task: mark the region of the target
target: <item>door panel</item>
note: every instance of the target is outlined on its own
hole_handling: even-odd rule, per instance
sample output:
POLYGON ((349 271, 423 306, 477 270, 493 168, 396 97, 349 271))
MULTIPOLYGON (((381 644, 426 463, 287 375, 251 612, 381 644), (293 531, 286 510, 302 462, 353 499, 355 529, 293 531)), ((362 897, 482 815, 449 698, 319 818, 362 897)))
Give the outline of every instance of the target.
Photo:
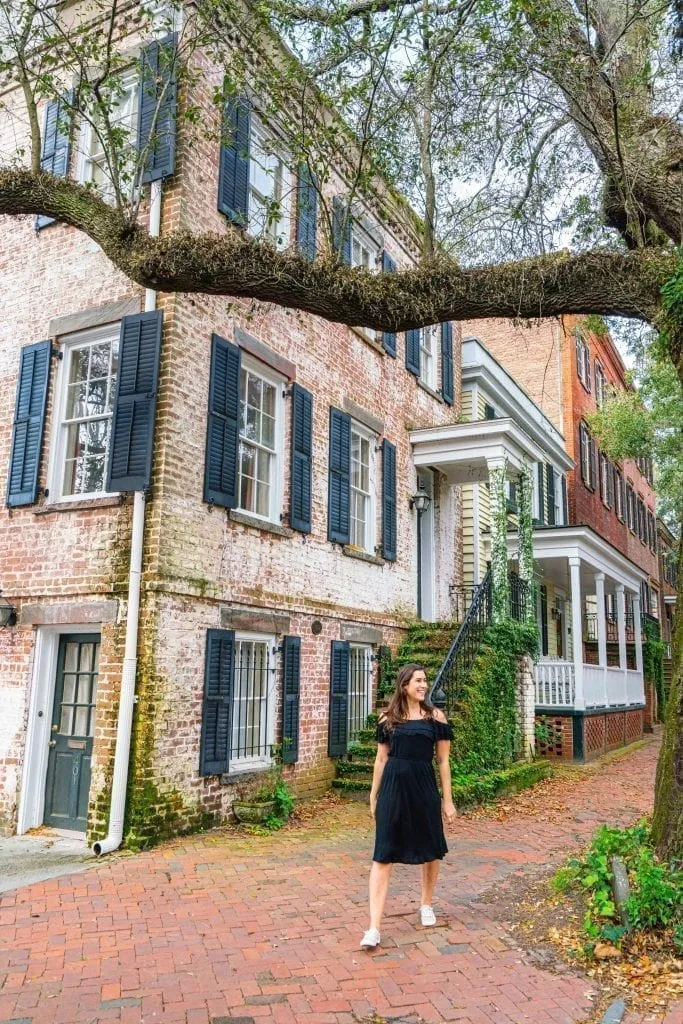
POLYGON ((91 634, 64 635, 60 639, 47 776, 44 820, 46 824, 76 831, 85 831, 91 775, 91 762, 99 660, 99 636, 91 634))

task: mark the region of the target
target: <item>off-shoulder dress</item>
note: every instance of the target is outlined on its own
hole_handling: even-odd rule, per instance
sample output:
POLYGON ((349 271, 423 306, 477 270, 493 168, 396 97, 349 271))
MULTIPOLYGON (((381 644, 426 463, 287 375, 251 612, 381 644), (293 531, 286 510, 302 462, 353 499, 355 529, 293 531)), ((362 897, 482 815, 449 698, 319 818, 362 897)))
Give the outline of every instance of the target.
POLYGON ((452 740, 451 725, 428 718, 401 722, 389 731, 381 721, 377 729, 377 741, 390 744, 390 754, 384 769, 377 798, 376 815, 376 834, 373 860, 384 863, 419 864, 443 858, 448 851, 444 835, 441 811, 441 800, 437 786, 433 762, 436 740, 452 740))

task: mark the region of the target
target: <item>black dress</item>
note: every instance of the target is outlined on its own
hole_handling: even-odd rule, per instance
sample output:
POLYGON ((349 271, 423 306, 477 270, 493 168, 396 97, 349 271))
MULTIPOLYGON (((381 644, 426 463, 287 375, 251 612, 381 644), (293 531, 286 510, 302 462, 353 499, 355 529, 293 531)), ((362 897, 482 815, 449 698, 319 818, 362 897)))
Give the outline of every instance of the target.
POLYGON ((436 740, 451 740, 452 734, 451 725, 431 719, 402 721, 390 731, 381 722, 376 730, 378 743, 390 743, 390 754, 384 769, 377 798, 376 811, 376 836, 373 860, 384 863, 420 864, 442 858, 448 852, 443 830, 440 795, 437 786, 433 762, 436 740))

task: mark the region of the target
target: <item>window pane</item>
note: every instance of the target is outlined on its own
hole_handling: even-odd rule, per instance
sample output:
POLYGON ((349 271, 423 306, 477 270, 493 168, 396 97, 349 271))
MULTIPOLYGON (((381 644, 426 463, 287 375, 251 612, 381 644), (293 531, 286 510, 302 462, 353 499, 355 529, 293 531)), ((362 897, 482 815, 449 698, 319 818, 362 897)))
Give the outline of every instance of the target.
POLYGON ((69 673, 64 675, 63 680, 64 678, 62 701, 69 704, 75 700, 76 678, 74 674, 69 673))
POLYGON ((73 734, 77 736, 88 736, 89 720, 89 709, 88 705, 83 707, 76 707, 75 712, 75 718, 73 730, 73 734))
POLYGON ((69 378, 69 382, 82 382, 87 381, 89 356, 89 348, 77 349, 72 352, 69 378))
POLYGON ((94 651, 95 644, 86 643, 81 645, 80 652, 80 668, 82 672, 92 671, 93 667, 94 651))
POLYGON ((78 667, 78 661, 79 645, 76 643, 70 642, 66 644, 65 659, 65 671, 75 671, 78 667))
POLYGON ((69 705, 63 705, 61 711, 61 717, 59 729, 60 734, 71 735, 71 728, 73 708, 69 705))

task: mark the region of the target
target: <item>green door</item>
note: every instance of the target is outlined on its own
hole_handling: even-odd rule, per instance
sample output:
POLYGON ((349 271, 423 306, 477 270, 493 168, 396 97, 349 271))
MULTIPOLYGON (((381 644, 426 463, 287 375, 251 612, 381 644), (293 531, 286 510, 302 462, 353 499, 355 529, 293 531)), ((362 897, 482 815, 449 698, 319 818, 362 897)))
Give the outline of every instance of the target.
POLYGON ((47 776, 44 824, 85 833, 91 773, 91 763, 99 657, 100 639, 98 635, 82 634, 78 635, 64 635, 60 639, 47 776))

